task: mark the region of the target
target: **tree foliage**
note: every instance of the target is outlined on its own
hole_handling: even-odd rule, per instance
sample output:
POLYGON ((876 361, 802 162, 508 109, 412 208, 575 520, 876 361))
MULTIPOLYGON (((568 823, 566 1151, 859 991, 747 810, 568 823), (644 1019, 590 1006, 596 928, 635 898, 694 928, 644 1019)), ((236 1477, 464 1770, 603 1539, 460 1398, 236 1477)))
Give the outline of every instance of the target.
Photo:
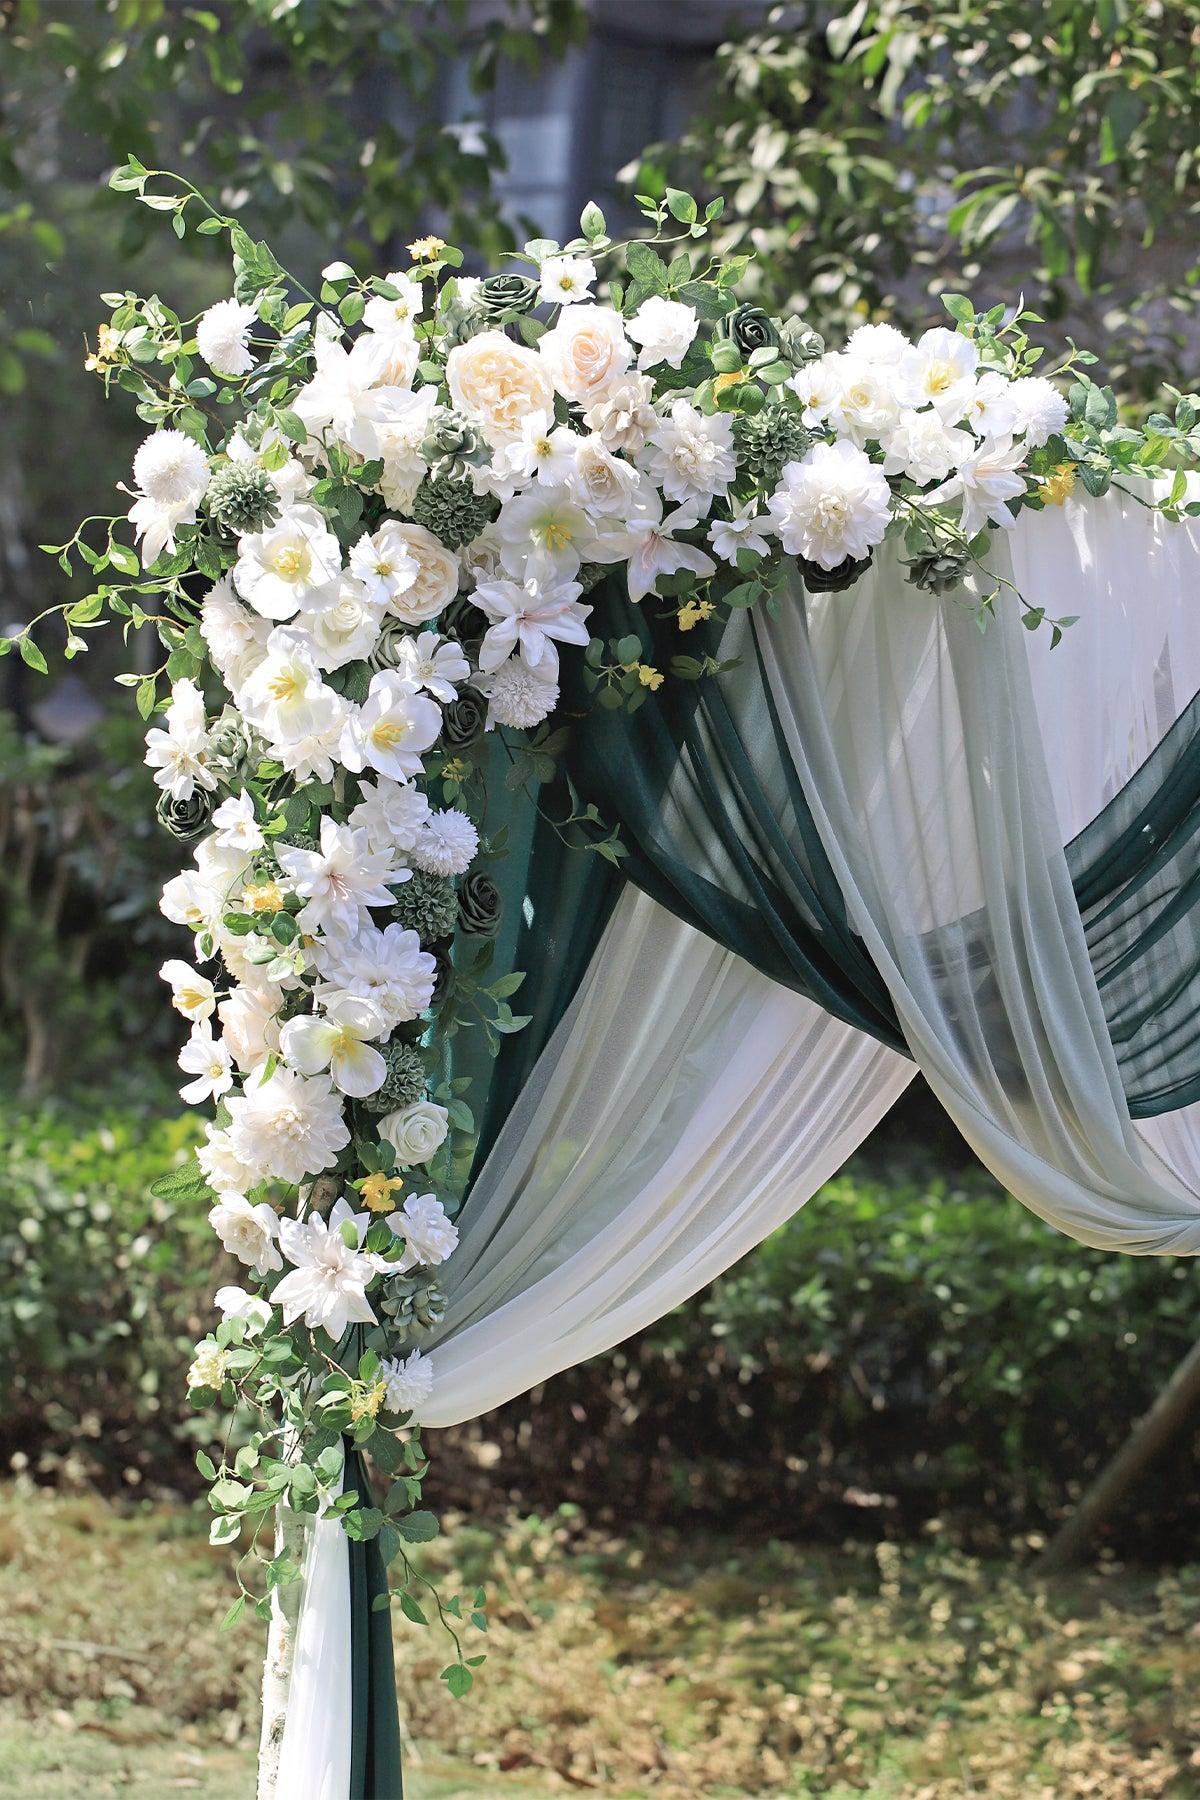
POLYGON ((838 330, 866 315, 892 315, 907 323, 929 316, 931 296, 968 286, 1026 300, 1063 329, 1111 338, 1121 349, 1127 383, 1145 388, 1180 373, 1181 347, 1200 298, 1194 224, 1200 200, 1200 162, 1195 125, 1200 90, 1200 7, 1195 0, 1105 0, 1087 7, 1070 0, 862 0, 836 10, 804 0, 772 10, 764 25, 721 47, 712 108, 679 148, 659 146, 636 176, 642 192, 701 169, 705 183, 729 198, 721 250, 755 249, 765 298, 838 330))

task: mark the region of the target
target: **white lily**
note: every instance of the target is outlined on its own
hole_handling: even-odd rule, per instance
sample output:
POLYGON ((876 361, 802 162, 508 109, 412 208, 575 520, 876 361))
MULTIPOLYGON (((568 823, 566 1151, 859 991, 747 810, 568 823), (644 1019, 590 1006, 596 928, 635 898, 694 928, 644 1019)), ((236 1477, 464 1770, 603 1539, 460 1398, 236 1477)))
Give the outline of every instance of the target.
POLYGON ((384 1023, 377 1008, 365 999, 347 995, 331 1000, 323 1014, 295 1016, 283 1025, 280 1036, 281 1053, 289 1064, 307 1076, 329 1071, 334 1086, 349 1096, 360 1098, 376 1092, 386 1078, 387 1067, 384 1057, 371 1044, 385 1033, 384 1023))

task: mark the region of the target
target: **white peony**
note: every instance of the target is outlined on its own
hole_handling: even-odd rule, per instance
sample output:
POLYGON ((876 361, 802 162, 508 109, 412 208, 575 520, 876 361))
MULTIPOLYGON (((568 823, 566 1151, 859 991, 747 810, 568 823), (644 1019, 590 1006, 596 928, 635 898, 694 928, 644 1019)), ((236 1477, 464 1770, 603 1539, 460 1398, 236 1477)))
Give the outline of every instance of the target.
POLYGON ((401 781, 423 774, 421 754, 433 745, 441 732, 441 708, 419 690, 415 682, 393 668, 372 675, 366 701, 347 721, 341 741, 340 758, 344 767, 356 774, 368 768, 388 778, 401 781))
POLYGON ((594 304, 584 304, 567 307, 554 327, 539 339, 538 352, 554 388, 566 398, 589 407, 604 397, 608 389, 626 373, 633 355, 620 316, 611 308, 594 304))
POLYGON ((371 1044, 386 1034, 379 1011, 365 998, 346 995, 329 1000, 322 1014, 298 1015, 287 1020, 280 1031, 280 1051, 289 1064, 305 1075, 316 1075, 328 1070, 335 1088, 348 1095, 359 1099, 376 1092, 386 1078, 387 1066, 383 1056, 371 1044))
POLYGON ((260 615, 279 622, 291 618, 302 606, 310 611, 338 602, 342 566, 340 546, 319 510, 303 503, 284 511, 276 521, 260 532, 247 534, 240 539, 238 559, 233 570, 233 581, 239 593, 260 615))
POLYGON ((430 808, 428 799, 413 783, 392 781, 385 778, 375 783, 360 781, 361 799, 349 815, 349 826, 365 834, 371 850, 409 851, 414 844, 420 827, 429 816, 430 808))
POLYGON ((394 905, 394 897, 386 883, 397 878, 392 851, 371 849, 363 832, 336 823, 328 813, 321 820, 320 848, 313 851, 281 844, 276 855, 291 888, 306 902, 297 918, 302 930, 352 938, 369 921, 370 908, 394 905))
POLYGON ((882 467, 885 474, 901 473, 920 484, 944 479, 957 464, 974 450, 974 440, 967 431, 948 426, 936 410, 927 409, 921 412, 907 411, 901 413, 894 427, 881 442, 885 457, 882 467))
POLYGON ((500 330, 483 331, 449 351, 445 375, 453 406, 477 427, 489 444, 498 449, 519 436, 523 420, 531 413, 550 413, 553 409, 553 388, 547 367, 534 349, 513 342, 500 330))
MULTIPOLYGON (((459 1235, 441 1204, 432 1193, 410 1196, 399 1211, 389 1216, 388 1223, 395 1234, 404 1237, 406 1242, 404 1253, 396 1265, 402 1273, 418 1266, 437 1266, 446 1260, 458 1245, 459 1235)), ((415 1160, 426 1161, 427 1156, 415 1160)))
POLYGON ((1026 376, 1013 381, 1009 386, 1009 399, 1014 411, 1013 431, 1024 434, 1026 448, 1037 448, 1045 444, 1051 436, 1063 429, 1069 416, 1069 408, 1065 398, 1048 378, 1040 376, 1026 376))
POLYGON ((862 447, 870 441, 880 441, 895 425, 900 409, 894 389, 894 370, 846 354, 832 360, 838 385, 836 399, 827 412, 826 419, 836 432, 862 447))
POLYGON ((837 567, 845 558, 861 559, 884 538, 890 517, 891 495, 886 479, 862 450, 847 442, 815 444, 801 461, 790 463, 784 469, 781 483, 769 499, 767 509, 773 529, 788 554, 803 557, 828 570, 837 567))
POLYGON ((572 434, 573 462, 569 482, 571 493, 591 515, 626 515, 637 508, 643 479, 638 469, 612 452, 599 432, 594 432, 584 438, 572 434))
POLYGON ((327 1075, 307 1078, 280 1065, 265 1081, 260 1073, 252 1073, 241 1095, 231 1095, 226 1104, 231 1119, 226 1136, 232 1155, 249 1168, 282 1181, 297 1183, 328 1168, 351 1139, 342 1104, 327 1075))
MULTIPOLYGON (((397 1168, 406 1168, 429 1162, 448 1136, 448 1112, 446 1108, 425 1099, 386 1115, 378 1124, 378 1133, 381 1141, 386 1141, 394 1149, 397 1168)), ((400 1214, 392 1215, 393 1230, 401 1230, 400 1214)), ((407 1215, 412 1203, 411 1197, 403 1211, 407 1215)))
POLYGON ((386 1384, 386 1405, 392 1413, 416 1415, 424 1402, 431 1397, 433 1386, 432 1357, 422 1355, 419 1350, 413 1350, 406 1359, 386 1359, 381 1363, 380 1375, 386 1384))
POLYGON ((465 873, 477 853, 479 840, 477 828, 467 815, 454 807, 434 812, 421 828, 411 854, 413 863, 422 870, 445 877, 457 876, 465 873))
POLYGON ((387 340, 365 332, 348 351, 338 339, 317 336, 314 346, 316 373, 296 395, 292 406, 310 434, 322 439, 331 435, 369 459, 384 453, 379 427, 385 422, 395 398, 407 390, 386 380, 389 370, 389 346, 387 340))
POLYGON ((367 925, 350 941, 336 940, 322 946, 319 962, 322 978, 317 987, 317 996, 329 1010, 344 996, 368 1000, 381 1018, 386 1036, 399 1025, 419 1017, 431 1004, 437 973, 436 957, 422 949, 417 933, 393 922, 382 931, 367 925))
POLYGON ((641 346, 638 357, 639 371, 663 362, 674 368, 679 368, 696 334, 698 323, 697 313, 691 306, 656 295, 644 301, 625 327, 628 335, 641 346))
POLYGON ((260 1179, 258 1168, 245 1162, 233 1151, 228 1131, 210 1124, 205 1127, 206 1142, 197 1148, 196 1155, 207 1182, 220 1196, 242 1195, 260 1179))
POLYGON ((243 1195, 235 1194, 219 1201, 209 1212, 208 1221, 219 1237, 225 1250, 262 1276, 283 1266, 276 1242, 280 1223, 273 1209, 265 1203, 251 1204, 243 1195))
POLYGON ((270 621, 246 608, 235 596, 228 578, 221 578, 202 600, 199 628, 213 662, 232 692, 240 688, 264 656, 271 628, 270 621))
POLYGON ((951 424, 961 420, 969 408, 978 362, 978 349, 965 335, 944 327, 936 327, 922 334, 915 345, 905 349, 896 367, 896 392, 905 405, 917 408, 930 404, 951 424))
POLYGON ((374 427, 378 455, 384 459, 384 469, 378 486, 388 507, 400 511, 407 511, 427 470, 419 448, 427 433, 431 416, 437 403, 437 387, 430 383, 416 391, 391 388, 379 408, 374 427))
POLYGON ((852 357, 879 366, 895 366, 910 342, 898 328, 886 322, 864 324, 856 328, 847 340, 846 350, 852 357))
POLYGON ((635 455, 643 448, 659 419, 653 407, 653 383, 648 376, 630 373, 605 388, 602 395, 590 405, 584 415, 584 421, 592 432, 598 435, 610 450, 635 455))
POLYGON ((375 1323, 375 1316, 364 1291, 378 1271, 374 1259, 347 1243, 341 1226, 355 1225, 360 1243, 367 1215, 353 1213, 345 1199, 337 1201, 327 1222, 315 1213, 304 1221, 285 1219, 280 1224, 280 1242, 292 1269, 278 1284, 271 1297, 282 1309, 284 1324, 289 1325, 302 1315, 309 1330, 323 1328, 334 1341, 340 1338, 351 1323, 375 1323))
POLYGON ((558 666, 557 642, 571 643, 585 649, 590 637, 586 625, 592 607, 579 603, 580 585, 572 581, 544 585, 531 579, 523 583, 508 579, 480 584, 475 590, 474 603, 491 621, 479 649, 479 666, 485 672, 496 669, 515 651, 530 668, 543 667, 549 677, 557 678, 558 666))
POLYGON ((660 420, 641 459, 641 465, 669 499, 682 502, 704 502, 704 511, 713 498, 723 496, 736 473, 732 420, 725 414, 703 415, 687 401, 675 400, 667 417, 660 420))
POLYGON ((532 669, 518 656, 512 656, 489 673, 477 676, 475 685, 488 699, 486 730, 493 730, 497 725, 520 730, 530 730, 547 718, 558 704, 559 688, 553 673, 542 668, 532 669))
POLYGON ((200 355, 216 374, 235 378, 248 373, 255 365, 248 346, 251 327, 257 319, 257 308, 231 298, 220 302, 209 308, 201 315, 196 328, 197 349, 200 355))
POLYGON ((239 1069, 248 1071, 279 1050, 279 1024, 276 1017, 278 994, 246 983, 236 987, 218 1006, 217 1013, 223 1028, 223 1044, 227 1047, 239 1069))

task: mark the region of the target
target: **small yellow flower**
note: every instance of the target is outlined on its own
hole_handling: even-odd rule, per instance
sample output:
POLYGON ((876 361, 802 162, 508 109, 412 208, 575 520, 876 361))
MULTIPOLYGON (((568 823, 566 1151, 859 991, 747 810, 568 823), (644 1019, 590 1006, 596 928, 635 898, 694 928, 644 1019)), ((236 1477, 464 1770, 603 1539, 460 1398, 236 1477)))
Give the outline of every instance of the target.
POLYGON ((399 1177, 390 1177, 378 1172, 367 1176, 359 1186, 359 1192, 367 1209, 373 1212, 386 1212, 392 1210, 391 1194, 403 1187, 403 1180, 399 1177))
POLYGON ((717 374, 713 379, 713 390, 716 395, 729 387, 742 384, 746 378, 744 372, 739 370, 717 374))
POLYGON ((1044 478, 1040 491, 1044 501, 1048 504, 1061 506, 1073 492, 1077 482, 1077 469, 1074 463, 1067 462, 1057 465, 1050 475, 1044 478))
POLYGON ((446 246, 445 239, 432 235, 415 240, 407 246, 410 257, 415 261, 433 261, 446 246))
POLYGON ((219 1389, 225 1378, 228 1353, 211 1342, 204 1342, 196 1347, 194 1359, 188 1372, 187 1383, 189 1388, 205 1388, 219 1389))
POLYGON ((655 691, 663 685, 665 678, 662 673, 652 666, 643 664, 636 665, 639 682, 645 688, 655 691))
POLYGON ((466 777, 469 771, 469 764, 462 758, 451 758, 442 767, 441 774, 443 779, 452 782, 462 782, 466 777))
POLYGON ((689 631, 712 616, 715 610, 714 602, 707 600, 686 602, 677 615, 677 622, 681 631, 689 631))
POLYGON ((114 331, 106 322, 98 325, 96 349, 85 358, 85 371, 102 373, 114 365, 118 359, 121 340, 121 334, 114 331))
POLYGON ((277 882, 268 881, 246 886, 242 893, 242 903, 245 911, 253 914, 266 913, 274 914, 282 909, 284 896, 283 891, 277 882))
POLYGON ((371 1385, 355 1381, 351 1389, 351 1422, 356 1423, 365 1417, 376 1418, 386 1398, 386 1383, 382 1380, 377 1380, 371 1385))

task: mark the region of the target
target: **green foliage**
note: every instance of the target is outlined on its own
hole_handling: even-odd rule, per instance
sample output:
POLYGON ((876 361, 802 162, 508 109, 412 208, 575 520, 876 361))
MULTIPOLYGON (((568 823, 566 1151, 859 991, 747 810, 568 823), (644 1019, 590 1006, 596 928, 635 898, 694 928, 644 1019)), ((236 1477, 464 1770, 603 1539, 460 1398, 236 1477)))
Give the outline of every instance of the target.
POLYGON ((1106 330, 1121 346, 1120 380, 1144 393, 1170 374, 1181 341, 1175 330, 1200 302, 1195 226, 1200 186, 1195 120, 1200 91, 1200 7, 1195 0, 1165 0, 1152 7, 1116 0, 1094 7, 1052 0, 1032 9, 1021 0, 866 0, 834 8, 808 1, 773 10, 720 50, 713 107, 679 147, 659 147, 630 175, 639 190, 671 200, 666 181, 693 167, 700 183, 730 196, 717 238, 719 251, 754 250, 762 297, 777 309, 794 308, 835 333, 880 312, 903 324, 926 320, 945 288, 1017 292, 1068 329, 1106 330))

